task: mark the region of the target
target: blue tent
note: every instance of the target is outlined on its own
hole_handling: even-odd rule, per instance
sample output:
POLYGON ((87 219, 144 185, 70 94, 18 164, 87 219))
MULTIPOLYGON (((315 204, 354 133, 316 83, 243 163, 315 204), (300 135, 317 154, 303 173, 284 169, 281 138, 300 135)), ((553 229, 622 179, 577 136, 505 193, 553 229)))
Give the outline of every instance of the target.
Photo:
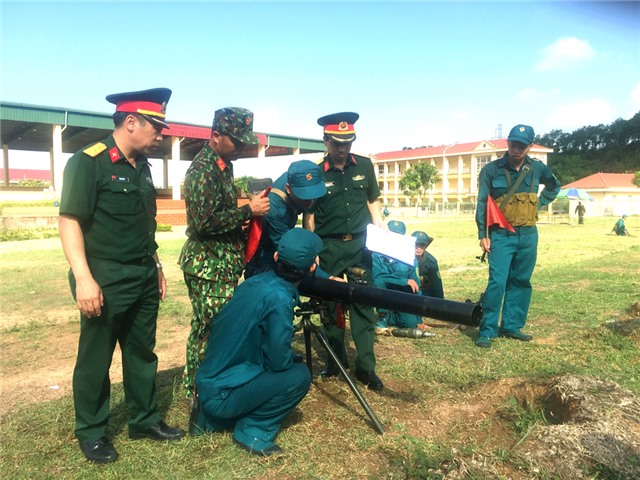
POLYGON ((566 198, 572 200, 585 200, 594 201, 594 199, 589 193, 584 190, 576 188, 565 188, 561 189, 556 198, 557 199, 561 199, 566 198))

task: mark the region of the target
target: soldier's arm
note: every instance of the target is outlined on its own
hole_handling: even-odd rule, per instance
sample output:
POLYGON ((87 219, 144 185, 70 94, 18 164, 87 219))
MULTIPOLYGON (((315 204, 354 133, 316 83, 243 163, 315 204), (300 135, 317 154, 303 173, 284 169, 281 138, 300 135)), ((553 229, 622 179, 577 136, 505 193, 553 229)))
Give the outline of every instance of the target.
POLYGON ((82 314, 88 317, 95 317, 101 315, 101 308, 103 304, 103 297, 102 290, 93 277, 88 265, 85 252, 84 238, 80 224, 77 218, 69 215, 61 215, 59 219, 59 233, 63 248, 64 253, 70 266, 76 281, 76 290, 75 294, 78 308, 82 314))
POLYGON ((377 199, 368 202, 368 208, 371 216, 372 222, 375 225, 382 228, 387 228, 382 217, 381 210, 381 202, 379 198, 375 198, 377 199))
POLYGON ((304 213, 303 216, 303 228, 313 232, 315 228, 315 222, 314 213, 304 213))

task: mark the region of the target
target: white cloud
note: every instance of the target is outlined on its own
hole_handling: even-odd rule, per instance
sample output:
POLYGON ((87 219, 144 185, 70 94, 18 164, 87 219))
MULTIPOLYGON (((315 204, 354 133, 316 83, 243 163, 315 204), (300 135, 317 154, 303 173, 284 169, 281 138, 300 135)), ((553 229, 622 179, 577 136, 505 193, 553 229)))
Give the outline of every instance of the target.
POLYGON ((593 99, 586 101, 563 105, 551 113, 547 116, 548 127, 551 129, 557 129, 570 130, 590 125, 606 124, 614 121, 612 108, 607 101, 600 99, 593 99))
POLYGON ((631 96, 632 102, 635 106, 640 106, 640 81, 639 81, 631 92, 631 96))
POLYGON ((471 116, 470 112, 466 111, 461 111, 459 112, 452 112, 450 115, 451 118, 460 120, 461 119, 465 119, 470 117, 471 116))
POLYGON ((595 51, 588 42, 574 37, 564 37, 559 39, 554 43, 545 47, 542 51, 542 57, 539 61, 533 68, 536 71, 551 71, 564 69, 574 64, 584 61, 589 60, 595 56, 595 51))
POLYGON ((548 91, 541 91, 534 88, 525 88, 516 94, 516 98, 520 100, 527 101, 536 101, 549 98, 549 97, 557 95, 561 92, 557 87, 548 91))

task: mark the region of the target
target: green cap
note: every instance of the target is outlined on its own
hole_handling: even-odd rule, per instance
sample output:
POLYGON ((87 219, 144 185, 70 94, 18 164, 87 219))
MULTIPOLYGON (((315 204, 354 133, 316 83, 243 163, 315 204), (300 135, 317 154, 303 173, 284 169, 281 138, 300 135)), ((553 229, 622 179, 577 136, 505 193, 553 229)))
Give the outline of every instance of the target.
POLYGON ((428 236, 426 232, 420 231, 415 231, 410 235, 416 238, 416 245, 423 244, 428 246, 433 240, 433 238, 428 236))
POLYGON ((312 232, 301 228, 293 228, 287 232, 282 236, 278 245, 278 261, 283 261, 301 270, 307 270, 315 261, 323 245, 322 241, 319 236, 312 232))
POLYGON ((535 135, 534 130, 531 126, 519 124, 512 128, 510 132, 508 137, 508 141, 516 141, 528 145, 532 145, 535 135))
POLYGON ((294 195, 301 200, 313 200, 324 196, 327 190, 324 182, 322 172, 319 166, 310 160, 300 160, 290 164, 287 174, 287 181, 294 195))
POLYGON ((259 144, 259 138, 253 132, 253 112, 244 108, 234 107, 225 107, 215 112, 212 130, 228 135, 245 144, 259 144))
POLYGON ((388 222, 388 226, 390 231, 404 235, 406 232, 406 225, 401 221, 397 221, 393 220, 388 222))

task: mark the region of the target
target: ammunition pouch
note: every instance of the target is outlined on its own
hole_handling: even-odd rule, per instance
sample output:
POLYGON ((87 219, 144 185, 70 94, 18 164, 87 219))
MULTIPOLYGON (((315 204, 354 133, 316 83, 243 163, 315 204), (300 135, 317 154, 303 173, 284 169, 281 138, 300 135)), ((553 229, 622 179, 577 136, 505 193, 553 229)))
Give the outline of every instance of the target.
MULTIPOLYGON (((520 192, 512 195, 502 210, 505 217, 513 227, 526 226, 534 226, 538 219, 538 196, 534 193, 520 192)), ((504 195, 494 200, 500 205, 505 196, 504 195)))

